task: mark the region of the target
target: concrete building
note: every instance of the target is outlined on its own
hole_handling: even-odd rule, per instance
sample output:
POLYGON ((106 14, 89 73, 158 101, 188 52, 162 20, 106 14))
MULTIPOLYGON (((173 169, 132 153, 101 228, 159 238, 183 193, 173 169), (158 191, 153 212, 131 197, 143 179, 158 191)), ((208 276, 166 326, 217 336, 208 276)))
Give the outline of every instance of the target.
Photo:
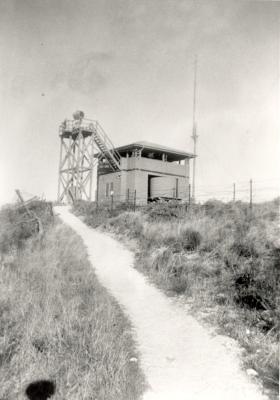
POLYGON ((142 141, 119 147, 115 149, 116 153, 120 156, 120 168, 116 171, 112 171, 105 157, 98 155, 97 184, 97 191, 96 195, 99 202, 110 202, 113 196, 114 201, 119 202, 123 202, 134 201, 134 196, 136 199, 136 204, 140 205, 158 199, 173 199, 187 200, 189 196, 189 160, 195 156, 190 153, 147 142, 142 141))

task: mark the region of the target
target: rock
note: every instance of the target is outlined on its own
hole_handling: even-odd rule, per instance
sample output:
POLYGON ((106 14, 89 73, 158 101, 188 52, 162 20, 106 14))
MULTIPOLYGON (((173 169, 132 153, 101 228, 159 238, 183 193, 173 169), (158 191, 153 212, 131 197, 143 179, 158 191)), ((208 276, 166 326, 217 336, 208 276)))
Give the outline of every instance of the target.
POLYGON ((215 299, 217 303, 223 305, 221 304, 225 304, 227 299, 225 294, 221 293, 219 293, 217 294, 215 299))
POLYGON ((257 370, 256 372, 254 369, 247 369, 246 372, 248 376, 250 376, 254 377, 258 376, 257 370))
POLYGON ((175 361, 175 357, 168 357, 167 355, 166 360, 169 362, 174 362, 175 361))
POLYGON ((276 249, 280 249, 280 239, 276 239, 273 243, 273 244, 276 249))

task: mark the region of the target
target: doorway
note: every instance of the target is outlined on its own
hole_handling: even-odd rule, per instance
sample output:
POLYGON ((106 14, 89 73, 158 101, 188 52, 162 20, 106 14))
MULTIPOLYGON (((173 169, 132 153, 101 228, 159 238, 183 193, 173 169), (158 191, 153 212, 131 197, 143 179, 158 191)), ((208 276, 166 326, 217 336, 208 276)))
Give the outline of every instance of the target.
MULTIPOLYGON (((161 178, 161 176, 156 175, 152 175, 148 174, 148 180, 147 195, 148 201, 152 201, 157 197, 155 192, 156 191, 152 190, 152 179, 155 178, 161 178)), ((158 194, 160 194, 159 192, 158 194)))

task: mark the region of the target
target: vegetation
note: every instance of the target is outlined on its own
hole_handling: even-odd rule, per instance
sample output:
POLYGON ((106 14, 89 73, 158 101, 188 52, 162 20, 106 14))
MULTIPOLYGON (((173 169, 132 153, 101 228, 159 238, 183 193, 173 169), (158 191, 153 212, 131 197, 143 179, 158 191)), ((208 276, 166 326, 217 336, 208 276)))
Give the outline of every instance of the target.
MULTIPOLYGON (((27 385, 41 379, 47 388, 48 381, 54 382, 56 389, 53 399, 101 399, 138 399, 144 390, 144 379, 138 363, 134 361, 138 358, 132 338, 130 325, 119 306, 98 282, 89 262, 81 239, 72 231, 57 221, 53 221, 50 213, 44 220, 44 235, 40 236, 32 221, 17 224, 21 220, 28 221, 24 213, 12 207, 7 207, 0 212, 1 221, 0 238, 2 257, 0 268, 0 399, 5 400, 22 398, 27 385)), ((40 204, 41 213, 38 212, 43 219, 45 204, 40 204)), ((30 386, 29 391, 35 390, 30 386)))
POLYGON ((262 380, 271 398, 276 398, 279 370, 278 357, 279 289, 280 265, 280 244, 276 241, 279 236, 277 222, 279 199, 272 202, 256 205, 250 210, 247 204, 239 202, 226 204, 215 200, 209 201, 202 205, 193 205, 188 211, 184 205, 177 203, 158 203, 139 209, 136 213, 119 210, 108 211, 106 216, 96 218, 96 207, 87 203, 75 205, 76 213, 85 215, 85 221, 94 226, 100 225, 124 237, 137 239, 137 260, 135 266, 150 277, 157 285, 171 295, 182 295, 189 303, 194 313, 219 327, 220 331, 238 340, 244 349, 244 367, 254 369, 262 380))
POLYGON ((11 250, 20 250, 24 245, 27 239, 37 235, 39 228, 38 219, 46 229, 53 221, 52 204, 44 201, 33 201, 28 205, 29 213, 27 213, 25 207, 21 205, 15 206, 4 206, 0 211, 0 256, 11 252, 11 250))

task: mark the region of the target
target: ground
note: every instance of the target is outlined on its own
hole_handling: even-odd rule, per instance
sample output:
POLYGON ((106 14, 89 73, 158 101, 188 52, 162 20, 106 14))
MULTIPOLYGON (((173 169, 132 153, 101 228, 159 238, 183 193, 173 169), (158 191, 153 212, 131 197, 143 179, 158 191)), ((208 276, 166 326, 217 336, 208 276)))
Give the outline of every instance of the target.
POLYGON ((121 244, 107 235, 88 227, 64 207, 55 208, 63 221, 72 227, 83 239, 87 247, 90 260, 95 267, 95 271, 100 282, 106 287, 122 306, 130 319, 134 328, 135 336, 141 356, 140 360, 150 388, 144 396, 145 400, 156 399, 183 399, 198 400, 207 398, 216 400, 223 399, 265 400, 266 396, 261 393, 261 388, 247 376, 240 366, 238 346, 231 341, 220 336, 214 336, 193 317, 188 312, 184 306, 169 298, 149 282, 143 275, 133 268, 134 255, 121 244))

